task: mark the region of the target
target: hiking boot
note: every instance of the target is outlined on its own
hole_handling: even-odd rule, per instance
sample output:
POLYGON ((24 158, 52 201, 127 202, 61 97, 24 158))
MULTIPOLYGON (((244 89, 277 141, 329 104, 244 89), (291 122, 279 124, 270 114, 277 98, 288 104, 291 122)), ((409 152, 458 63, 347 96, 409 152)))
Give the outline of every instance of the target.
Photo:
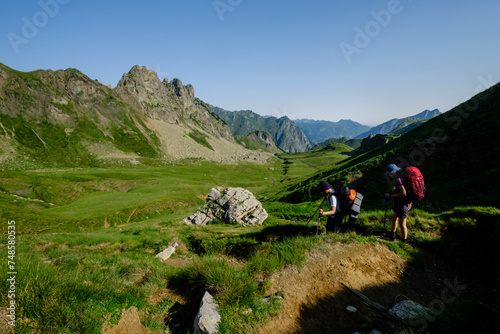
POLYGON ((388 232, 387 239, 390 241, 395 241, 396 239, 395 233, 394 232, 390 232, 389 234, 388 232))
POLYGON ((408 244, 408 239, 401 239, 401 242, 405 243, 403 244, 408 244))

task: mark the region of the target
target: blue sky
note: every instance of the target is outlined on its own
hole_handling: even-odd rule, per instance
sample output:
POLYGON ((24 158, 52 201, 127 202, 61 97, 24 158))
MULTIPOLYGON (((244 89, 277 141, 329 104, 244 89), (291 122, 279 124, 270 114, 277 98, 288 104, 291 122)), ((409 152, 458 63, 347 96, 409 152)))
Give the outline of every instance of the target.
POLYGON ((439 108, 443 113, 477 93, 500 81, 500 0, 396 0, 374 1, 194 0, 95 1, 91 0, 3 1, 0 17, 0 62, 19 71, 74 68, 106 85, 116 86, 122 75, 136 64, 145 66, 157 72, 160 78, 179 78, 185 84, 193 84, 197 97, 208 103, 230 110, 250 109, 259 114, 334 121, 351 119, 366 125, 376 125, 392 118, 409 116, 427 109, 439 108))

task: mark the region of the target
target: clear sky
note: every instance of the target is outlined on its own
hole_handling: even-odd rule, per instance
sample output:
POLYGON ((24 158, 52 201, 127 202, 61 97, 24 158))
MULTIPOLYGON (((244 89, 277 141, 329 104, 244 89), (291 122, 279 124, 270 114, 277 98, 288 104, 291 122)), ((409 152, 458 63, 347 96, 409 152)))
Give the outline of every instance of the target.
POLYGON ((500 0, 346 0, 342 1, 238 0, 20 0, 2 2, 0 16, 0 62, 16 70, 57 69, 76 68, 93 79, 114 87, 125 73, 136 64, 145 66, 157 72, 160 78, 178 78, 185 84, 192 83, 197 97, 208 103, 230 110, 250 109, 259 114, 334 121, 351 119, 366 125, 375 125, 391 119, 412 115, 427 109, 446 111, 477 93, 500 81, 500 0))

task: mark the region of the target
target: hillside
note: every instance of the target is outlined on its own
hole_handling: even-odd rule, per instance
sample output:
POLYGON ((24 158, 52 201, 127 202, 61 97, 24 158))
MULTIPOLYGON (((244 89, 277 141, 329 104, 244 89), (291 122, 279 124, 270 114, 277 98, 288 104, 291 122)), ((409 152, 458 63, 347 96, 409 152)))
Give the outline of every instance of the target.
POLYGON ((414 129, 419 126, 423 124, 426 120, 420 119, 406 118, 394 129, 387 134, 394 135, 401 135, 414 129))
POLYGON ((245 149, 236 143, 227 125, 215 115, 205 103, 194 96, 194 88, 190 85, 184 86, 179 79, 161 82, 155 72, 136 65, 125 74, 114 89, 103 85, 75 69, 59 70, 40 70, 27 73, 16 71, 0 63, 0 165, 15 169, 60 166, 101 166, 107 164, 154 164, 185 158, 200 158, 227 163, 246 160, 263 159, 251 151, 245 149))
POLYGON ((238 143, 246 148, 253 150, 261 150, 265 152, 276 153, 283 153, 283 151, 277 147, 273 140, 271 135, 267 132, 263 131, 256 131, 251 133, 246 136, 240 135, 236 135, 235 139, 238 143))
MULTIPOLYGON (((355 137, 361 139, 366 137, 372 134, 387 134, 401 126, 405 127, 410 125, 421 120, 425 120, 430 119, 442 113, 437 109, 431 110, 426 110, 418 114, 409 117, 397 119, 393 119, 374 127, 367 131, 362 133, 355 137)), ((411 129, 410 127, 406 130, 411 129)), ((421 123, 417 123, 418 125, 421 123)))
POLYGON ((316 188, 318 180, 325 179, 348 182, 365 195, 364 206, 368 208, 380 208, 382 194, 391 187, 384 175, 385 166, 390 163, 394 163, 402 167, 411 165, 419 167, 425 178, 427 191, 425 197, 418 205, 433 210, 444 210, 460 205, 483 205, 500 206, 500 196, 496 190, 500 182, 498 168, 500 161, 500 149, 497 143, 497 132, 500 124, 497 116, 500 109, 500 84, 497 84, 447 112, 428 120, 424 124, 378 148, 352 157, 336 167, 320 172, 313 176, 291 185, 274 199, 295 202, 309 201, 319 197, 316 188))
POLYGON ((280 118, 272 117, 263 117, 249 110, 234 111, 230 111, 217 107, 211 106, 212 111, 227 123, 234 135, 247 135, 255 131, 264 131, 271 134, 276 145, 283 151, 291 153, 307 151, 312 147, 312 144, 300 128, 286 116, 280 118))
POLYGON ((331 138, 323 142, 314 145, 312 149, 315 150, 313 149, 323 148, 333 144, 344 144, 354 149, 355 149, 361 146, 362 140, 360 139, 348 139, 344 137, 340 137, 342 138, 331 138))
POLYGON ((370 127, 350 120, 342 120, 335 122, 320 120, 298 119, 293 121, 306 135, 310 139, 312 143, 317 144, 325 141, 331 138, 340 138, 344 137, 348 139, 352 139, 360 134, 370 130, 370 127))

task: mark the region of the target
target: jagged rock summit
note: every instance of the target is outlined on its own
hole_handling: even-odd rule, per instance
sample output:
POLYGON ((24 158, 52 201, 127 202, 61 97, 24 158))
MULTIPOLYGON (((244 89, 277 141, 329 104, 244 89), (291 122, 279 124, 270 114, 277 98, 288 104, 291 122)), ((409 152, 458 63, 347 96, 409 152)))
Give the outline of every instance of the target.
POLYGON ((225 188, 220 187, 216 188, 212 188, 209 193, 205 205, 188 217, 182 221, 187 224, 205 225, 215 219, 218 219, 228 224, 235 223, 243 225, 261 225, 267 219, 268 215, 266 211, 250 191, 242 188, 225 188))
POLYGON ((116 88, 127 101, 153 120, 162 120, 169 123, 181 124, 183 122, 193 127, 199 127, 199 124, 204 124, 203 129, 213 135, 218 136, 232 142, 234 141, 230 130, 221 120, 214 116, 208 105, 195 97, 193 86, 189 84, 184 86, 180 79, 175 78, 170 82, 165 78, 162 82, 154 71, 150 70, 145 67, 136 65, 127 73, 123 75, 116 88))

